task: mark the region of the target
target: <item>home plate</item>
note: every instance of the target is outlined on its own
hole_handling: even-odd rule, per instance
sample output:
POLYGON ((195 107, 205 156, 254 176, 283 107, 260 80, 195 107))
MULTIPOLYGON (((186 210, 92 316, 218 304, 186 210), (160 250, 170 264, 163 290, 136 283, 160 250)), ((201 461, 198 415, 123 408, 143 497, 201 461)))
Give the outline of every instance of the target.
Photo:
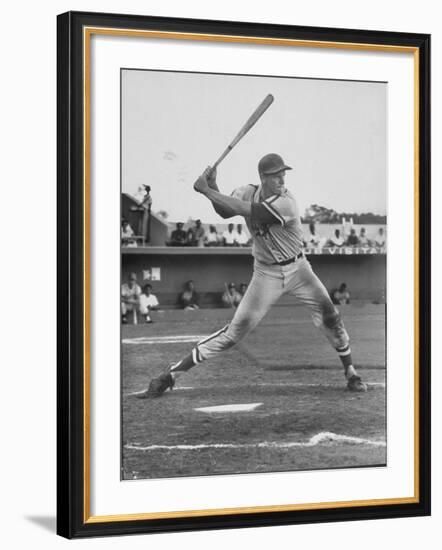
POLYGON ((252 411, 262 405, 262 403, 249 403, 247 404, 231 404, 198 408, 194 409, 194 410, 207 413, 230 412, 247 412, 252 411))

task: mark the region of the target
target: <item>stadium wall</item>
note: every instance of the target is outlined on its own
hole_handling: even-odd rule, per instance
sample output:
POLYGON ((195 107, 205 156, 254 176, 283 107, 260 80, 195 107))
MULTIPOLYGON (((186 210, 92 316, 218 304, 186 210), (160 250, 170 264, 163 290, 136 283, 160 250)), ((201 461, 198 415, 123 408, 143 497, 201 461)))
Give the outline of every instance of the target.
MULTIPOLYGON (((175 248, 160 247, 149 249, 123 249, 122 260, 122 280, 126 280, 130 272, 136 272, 140 286, 149 281, 162 306, 178 306, 178 296, 182 292, 184 283, 190 279, 194 281, 203 307, 212 307, 220 305, 220 298, 224 288, 224 283, 232 281, 238 285, 243 282, 249 283, 252 273, 252 257, 249 249, 208 248, 175 248)), ((310 254, 308 258, 314 269, 329 291, 333 290, 343 282, 347 283, 353 300, 384 303, 386 291, 386 254, 342 254, 338 255, 322 254, 310 254)), ((288 304, 294 301, 284 299, 288 304)))

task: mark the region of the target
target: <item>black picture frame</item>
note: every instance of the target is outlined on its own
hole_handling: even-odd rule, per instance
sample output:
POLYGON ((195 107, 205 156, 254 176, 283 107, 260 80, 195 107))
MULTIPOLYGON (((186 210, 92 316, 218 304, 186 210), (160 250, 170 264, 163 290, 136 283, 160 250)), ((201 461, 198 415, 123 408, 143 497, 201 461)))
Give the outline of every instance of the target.
POLYGON ((235 528, 430 515, 430 217, 430 36, 426 34, 403 33, 186 19, 76 12, 69 12, 58 16, 57 63, 57 144, 58 218, 57 224, 58 316, 57 446, 57 533, 67 538, 212 529, 235 528), (85 372, 85 303, 85 272, 88 268, 85 232, 84 185, 84 40, 86 27, 97 27, 222 35, 336 43, 403 47, 413 49, 419 64, 417 84, 419 93, 418 114, 418 205, 418 260, 419 285, 417 296, 418 312, 418 389, 417 404, 419 433, 418 452, 418 496, 414 502, 335 507, 242 513, 228 513, 194 516, 123 519, 111 518, 97 521, 90 517, 88 510, 89 494, 84 482, 89 469, 85 461, 85 404, 90 397, 85 372))

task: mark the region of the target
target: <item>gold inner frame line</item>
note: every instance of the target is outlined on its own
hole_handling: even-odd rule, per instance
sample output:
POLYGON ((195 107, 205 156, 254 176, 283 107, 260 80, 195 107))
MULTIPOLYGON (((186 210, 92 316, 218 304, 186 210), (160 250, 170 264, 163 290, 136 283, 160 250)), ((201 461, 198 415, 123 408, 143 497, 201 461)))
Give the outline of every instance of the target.
POLYGON ((417 47, 376 44, 355 43, 347 42, 317 41, 312 41, 296 39, 288 39, 264 37, 247 37, 236 35, 224 35, 204 33, 196 33, 146 30, 124 29, 116 29, 104 27, 84 27, 85 39, 89 41, 91 34, 118 36, 126 36, 148 38, 218 42, 243 43, 262 45, 310 47, 315 48, 329 48, 351 50, 358 50, 375 51, 395 53, 416 53, 417 47))
POLYGON ((415 47, 388 45, 271 38, 267 37, 249 37, 230 35, 142 30, 130 29, 117 29, 105 27, 83 27, 83 50, 84 136, 83 159, 84 177, 83 181, 84 243, 84 271, 83 275, 84 293, 84 368, 84 398, 83 409, 84 431, 84 500, 84 523, 94 523, 158 519, 185 518, 235 514, 244 514, 287 511, 316 510, 360 506, 374 506, 400 504, 410 504, 419 502, 419 315, 419 202, 419 49, 415 47), (90 450, 91 446, 90 415, 90 269, 90 143, 91 39, 93 34, 100 35, 219 42, 244 43, 262 45, 321 48, 394 53, 412 53, 414 62, 414 222, 415 226, 414 261, 414 392, 414 495, 410 497, 280 505, 242 507, 199 510, 193 510, 96 516, 91 516, 90 450))

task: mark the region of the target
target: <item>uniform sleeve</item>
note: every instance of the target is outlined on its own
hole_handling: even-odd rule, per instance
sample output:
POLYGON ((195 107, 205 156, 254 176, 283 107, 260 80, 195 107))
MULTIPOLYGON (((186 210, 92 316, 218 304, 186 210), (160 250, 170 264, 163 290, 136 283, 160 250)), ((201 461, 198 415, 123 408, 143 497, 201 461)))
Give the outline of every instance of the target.
POLYGON ((235 199, 244 200, 244 197, 247 190, 247 185, 243 185, 242 187, 238 187, 231 192, 230 195, 232 197, 235 199))
POLYGON ((251 185, 245 185, 234 189, 230 196, 237 199, 246 201, 250 201, 256 188, 255 186, 251 185))
POLYGON ((269 224, 267 225, 282 223, 281 218, 265 207, 264 203, 251 203, 251 220, 252 224, 269 224))
POLYGON ((275 195, 270 197, 261 203, 268 212, 272 214, 274 218, 276 218, 281 225, 284 225, 298 216, 297 206, 294 199, 286 196, 275 195))

